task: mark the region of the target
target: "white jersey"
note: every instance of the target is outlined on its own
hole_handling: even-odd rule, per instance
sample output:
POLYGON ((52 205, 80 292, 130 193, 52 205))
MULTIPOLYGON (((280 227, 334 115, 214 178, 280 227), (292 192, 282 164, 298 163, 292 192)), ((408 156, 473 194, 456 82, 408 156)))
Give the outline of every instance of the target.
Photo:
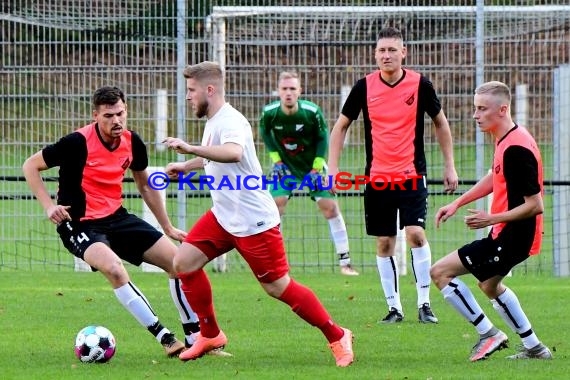
POLYGON ((240 162, 232 163, 219 163, 204 158, 204 168, 206 175, 213 179, 210 192, 213 203, 212 211, 220 225, 232 235, 242 237, 260 233, 276 226, 280 223, 280 216, 275 203, 269 192, 262 184, 261 178, 263 174, 261 166, 256 154, 251 125, 245 117, 227 102, 206 123, 202 141, 202 146, 209 146, 222 145, 226 143, 236 143, 243 147, 243 154, 240 162), (246 183, 246 189, 243 185, 246 176, 250 176, 246 183))

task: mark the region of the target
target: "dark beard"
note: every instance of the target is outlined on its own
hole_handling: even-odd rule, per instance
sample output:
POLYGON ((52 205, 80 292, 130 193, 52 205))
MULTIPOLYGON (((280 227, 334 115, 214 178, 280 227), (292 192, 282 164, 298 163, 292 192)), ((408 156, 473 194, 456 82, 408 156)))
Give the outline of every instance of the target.
POLYGON ((198 118, 201 118, 207 115, 208 107, 207 103, 203 103, 201 104, 200 104, 196 107, 195 114, 198 118))

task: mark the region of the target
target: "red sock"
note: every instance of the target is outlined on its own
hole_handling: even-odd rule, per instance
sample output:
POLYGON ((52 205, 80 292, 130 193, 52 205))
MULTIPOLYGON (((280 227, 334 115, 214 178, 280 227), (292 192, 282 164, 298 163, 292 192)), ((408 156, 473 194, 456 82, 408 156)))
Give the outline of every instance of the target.
POLYGON ((213 338, 217 336, 220 331, 215 315, 211 286, 210 282, 204 270, 200 269, 199 271, 184 273, 177 273, 182 284, 181 287, 189 304, 199 318, 200 330, 201 335, 208 338, 213 338))
POLYGON ((330 343, 340 340, 345 332, 336 324, 332 320, 327 311, 313 292, 313 291, 291 279, 289 284, 279 299, 290 306, 292 310, 304 320, 310 324, 320 329, 330 343))

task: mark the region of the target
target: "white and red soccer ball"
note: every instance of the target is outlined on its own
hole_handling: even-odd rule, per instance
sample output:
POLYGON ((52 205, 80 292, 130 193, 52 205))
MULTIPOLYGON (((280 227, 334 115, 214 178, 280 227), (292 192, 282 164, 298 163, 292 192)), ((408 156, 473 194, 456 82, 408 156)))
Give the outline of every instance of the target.
POLYGON ((110 360, 114 356, 116 349, 116 342, 114 337, 110 330, 102 326, 95 326, 91 325, 84 328, 78 332, 75 342, 75 353, 77 357, 81 362, 90 363, 104 363, 110 360))

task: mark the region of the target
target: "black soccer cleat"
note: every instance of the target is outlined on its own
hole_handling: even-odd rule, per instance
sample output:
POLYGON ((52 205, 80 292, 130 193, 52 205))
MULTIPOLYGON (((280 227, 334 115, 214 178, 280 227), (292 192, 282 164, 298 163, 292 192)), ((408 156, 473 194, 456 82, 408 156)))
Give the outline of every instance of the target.
POLYGON ((434 323, 434 324, 438 323, 438 319, 437 318, 433 313, 430 307, 429 303, 425 303, 419 308, 418 313, 418 319, 420 323, 434 323))
POLYGON ((398 310, 396 308, 392 307, 386 317, 385 317, 379 322, 384 323, 397 323, 402 322, 404 317, 402 313, 398 310))

